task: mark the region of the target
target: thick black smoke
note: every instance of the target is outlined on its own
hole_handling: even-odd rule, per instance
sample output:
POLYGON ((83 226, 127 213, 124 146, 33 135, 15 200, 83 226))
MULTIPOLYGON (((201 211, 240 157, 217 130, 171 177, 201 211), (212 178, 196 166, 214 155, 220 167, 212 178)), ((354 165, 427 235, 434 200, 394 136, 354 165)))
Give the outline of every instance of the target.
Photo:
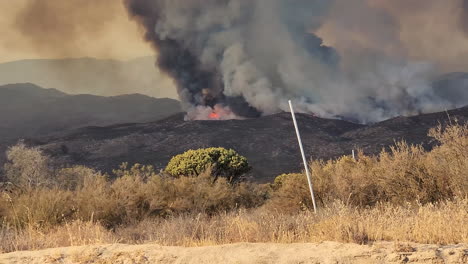
MULTIPOLYGON (((217 68, 208 68, 199 60, 199 56, 189 44, 170 36, 166 36, 156 30, 156 26, 162 21, 164 21, 165 1, 141 1, 125 0, 127 6, 130 12, 146 29, 146 39, 153 44, 155 49, 159 52, 158 66, 175 80, 177 86, 182 100, 190 106, 197 106, 199 105, 213 107, 217 104, 222 103, 226 103, 226 99, 222 92, 223 88, 222 78, 217 68)), ((200 4, 197 9, 189 10, 192 12, 201 12, 203 7, 200 4)), ((245 102, 241 100, 240 104, 244 106, 245 102)))
POLYGON ((430 82, 435 73, 433 65, 427 62, 413 62, 406 59, 404 55, 391 57, 377 49, 368 48, 365 44, 370 40, 378 46, 388 46, 388 50, 401 50, 398 38, 398 23, 383 9, 370 5, 370 0, 123 0, 131 15, 146 29, 146 38, 159 53, 157 65, 175 80, 179 94, 192 119, 205 118, 212 108, 225 110, 227 119, 236 116, 250 117, 287 110, 287 99, 294 99, 300 111, 311 112, 324 116, 340 116, 365 122, 374 121, 397 115, 441 109, 450 106, 451 102, 441 98, 434 92, 430 82), (340 54, 334 49, 323 44, 322 39, 313 34, 331 19, 336 19, 335 27, 345 33, 350 49, 346 54, 340 54), (364 35, 372 37, 363 39, 364 35))

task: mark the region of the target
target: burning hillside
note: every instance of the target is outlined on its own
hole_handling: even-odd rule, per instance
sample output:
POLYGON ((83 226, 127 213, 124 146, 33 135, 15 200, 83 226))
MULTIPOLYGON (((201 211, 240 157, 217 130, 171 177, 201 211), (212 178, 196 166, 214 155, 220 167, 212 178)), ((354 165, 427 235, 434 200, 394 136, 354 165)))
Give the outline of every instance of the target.
MULTIPOLYGON (((203 121, 184 121, 184 114, 178 114, 167 119, 151 123, 129 124, 104 127, 92 127, 69 131, 53 136, 40 138, 29 142, 39 145, 61 163, 85 165, 106 172, 110 172, 124 162, 154 165, 158 169, 163 169, 171 157, 191 149, 214 147, 232 148, 247 158, 253 169, 252 176, 255 181, 268 181, 279 174, 300 171, 302 165, 290 113, 281 113, 254 119, 226 120, 221 122, 203 121)), ((340 120, 319 118, 311 115, 298 114, 297 119, 301 130, 306 156, 315 159, 327 159, 350 154, 353 149, 361 149, 368 154, 377 154, 385 147, 394 144, 395 140, 404 139, 411 144, 423 144, 426 148, 435 143, 427 137, 428 129, 447 121, 447 112, 411 117, 400 117, 371 125, 360 125, 340 120)), ((449 111, 449 115, 460 122, 468 122, 468 107, 457 110, 449 111)), ((206 111, 207 117, 217 120, 223 118, 215 112, 206 111)))
POLYGON ((223 106, 219 104, 217 104, 212 107, 208 106, 197 106, 190 109, 187 114, 185 118, 187 120, 225 120, 240 119, 244 119, 237 115, 227 106, 223 106))

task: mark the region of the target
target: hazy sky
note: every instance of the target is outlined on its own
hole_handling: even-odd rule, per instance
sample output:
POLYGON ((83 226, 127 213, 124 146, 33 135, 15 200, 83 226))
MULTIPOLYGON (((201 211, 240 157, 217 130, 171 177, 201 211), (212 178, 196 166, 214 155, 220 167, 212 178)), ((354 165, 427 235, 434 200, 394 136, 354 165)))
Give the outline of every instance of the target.
MULTIPOLYGON (((108 59, 130 60, 138 57, 149 56, 154 57, 155 52, 143 39, 143 32, 136 22, 130 20, 121 0, 0 0, 0 63, 26 59, 80 58, 85 57, 108 59)), ((31 82, 46 88, 53 87, 72 94, 86 93, 109 96, 121 94, 140 93, 156 97, 164 97, 177 98, 176 90, 171 80, 156 68, 151 58, 125 64, 114 62, 108 62, 105 69, 99 69, 99 64, 94 64, 94 68, 83 68, 84 62, 80 61, 61 67, 54 64, 22 64, 22 70, 18 71, 16 67, 5 66, 0 74, 0 85, 11 83, 31 82)))
MULTIPOLYGON (((334 0, 330 12, 314 33, 323 39, 325 44, 332 46, 340 53, 341 66, 355 68, 352 58, 358 56, 355 51, 360 49, 373 50, 394 57, 403 57, 417 61, 429 61, 438 67, 440 73, 456 71, 468 71, 468 0, 345 0, 334 0)), ((125 60, 143 56, 154 55, 154 51, 142 38, 143 31, 134 21, 130 21, 121 0, 0 0, 0 63, 24 59, 47 58, 75 58, 88 57, 121 59, 125 60)), ((152 66, 145 74, 154 74, 152 81, 156 80, 156 88, 151 95, 158 96, 163 91, 164 97, 170 89, 171 96, 175 96, 174 87, 170 80, 152 66)), ((142 77, 143 73, 138 72, 138 76, 132 73, 128 80, 141 79, 150 84, 145 86, 150 88, 153 84, 142 77)), ((127 92, 138 91, 133 87, 129 87, 127 92)))
MULTIPOLYGON (((142 41, 141 30, 134 22, 129 20, 121 0, 0 0, 0 31, 3 35, 0 39, 0 62, 31 58, 91 57, 126 59, 154 54, 148 44, 142 41)), ((385 9, 395 21, 391 23, 381 17, 366 16, 357 21, 346 21, 346 17, 350 17, 353 12, 363 12, 356 1, 336 0, 336 4, 339 8, 330 15, 328 20, 316 33, 324 39, 325 43, 333 46, 342 53, 355 44, 365 47, 382 49, 389 53, 406 53, 406 55, 415 59, 437 61, 444 71, 455 71, 468 70, 468 44, 468 17, 460 17, 463 1, 468 9, 468 1, 464 0, 365 0, 372 6, 385 9), (395 33, 400 40, 398 46, 387 44, 395 42, 385 42, 386 36, 390 39, 395 33), (465 22, 466 28, 460 27, 461 22, 465 22), (341 30, 342 25, 346 25, 346 31, 341 30), (341 8, 349 3, 349 8, 341 8)))
POLYGON ((100 0, 94 1, 72 0, 0 0, 0 31, 2 35, 0 39, 0 62, 11 61, 21 59, 42 58, 89 57, 126 59, 154 54, 148 44, 142 41, 141 32, 135 22, 129 20, 126 12, 120 0, 100 0))
POLYGON ((396 55, 404 56, 413 60, 429 61, 437 64, 441 72, 462 71, 468 71, 468 0, 357 0, 353 1, 345 0, 335 0, 335 6, 329 15, 329 19, 322 25, 317 34, 324 39, 325 43, 334 47, 342 54, 346 54, 348 50, 358 47, 377 50, 391 56, 396 55), (366 2, 369 4, 364 8, 356 3, 366 2))

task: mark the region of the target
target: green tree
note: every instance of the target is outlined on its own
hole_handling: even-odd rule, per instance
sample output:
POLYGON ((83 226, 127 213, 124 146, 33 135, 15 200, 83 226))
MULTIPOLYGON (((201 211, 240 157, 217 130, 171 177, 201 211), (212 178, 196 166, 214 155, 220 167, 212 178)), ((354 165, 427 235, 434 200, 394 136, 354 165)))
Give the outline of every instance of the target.
POLYGON ((251 169, 246 158, 240 155, 235 151, 231 149, 219 148, 205 148, 207 149, 190 150, 182 154, 173 157, 168 164, 165 170, 168 173, 176 177, 184 175, 195 175, 197 176, 206 171, 211 169, 211 175, 217 178, 219 176, 228 178, 230 182, 239 180, 240 177, 251 169))

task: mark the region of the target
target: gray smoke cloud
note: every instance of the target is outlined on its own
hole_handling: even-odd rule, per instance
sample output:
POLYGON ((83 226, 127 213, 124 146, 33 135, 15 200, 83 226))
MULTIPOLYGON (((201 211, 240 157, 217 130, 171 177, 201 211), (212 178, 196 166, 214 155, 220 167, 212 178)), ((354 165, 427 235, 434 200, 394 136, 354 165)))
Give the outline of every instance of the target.
POLYGON ((212 109, 222 108, 225 118, 260 116, 288 110, 287 100, 293 99, 299 112, 312 113, 325 117, 338 117, 365 122, 372 122, 399 115, 440 110, 455 105, 435 92, 431 83, 437 72, 435 65, 429 61, 413 61, 406 58, 405 50, 398 39, 399 23, 389 12, 368 0, 192 0, 123 0, 130 15, 146 28, 146 38, 159 53, 158 67, 174 79, 181 99, 184 103, 190 119, 205 119, 212 109), (340 53, 335 49, 324 44, 316 32, 328 25, 345 48, 340 53))

